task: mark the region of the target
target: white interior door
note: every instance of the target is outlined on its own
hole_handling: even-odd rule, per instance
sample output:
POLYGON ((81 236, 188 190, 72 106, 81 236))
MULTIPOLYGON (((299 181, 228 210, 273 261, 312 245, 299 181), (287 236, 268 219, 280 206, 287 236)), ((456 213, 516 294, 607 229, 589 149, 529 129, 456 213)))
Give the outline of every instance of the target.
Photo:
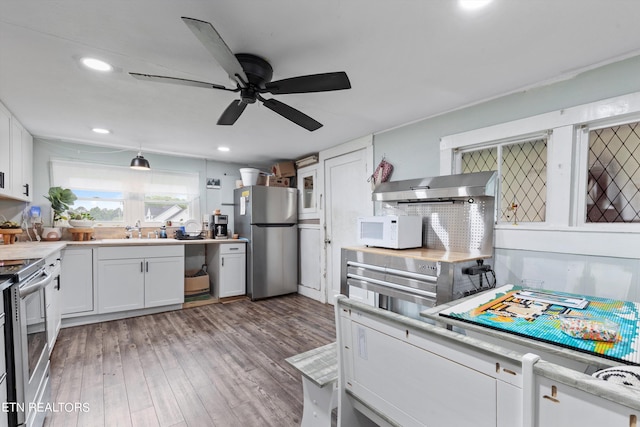
POLYGON ((371 199, 371 187, 367 179, 371 174, 370 150, 366 147, 352 152, 326 159, 324 163, 325 197, 325 249, 327 301, 333 305, 336 295, 340 293, 341 251, 342 247, 357 245, 356 225, 358 216, 365 216, 373 214, 373 203, 371 199))

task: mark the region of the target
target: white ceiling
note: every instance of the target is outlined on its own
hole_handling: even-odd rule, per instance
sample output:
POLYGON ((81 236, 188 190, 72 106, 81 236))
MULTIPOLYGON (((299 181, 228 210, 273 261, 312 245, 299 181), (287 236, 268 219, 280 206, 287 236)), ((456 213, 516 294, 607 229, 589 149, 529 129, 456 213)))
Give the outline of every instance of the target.
POLYGON ((460 9, 455 0, 89 0, 1 0, 0 5, 0 99, 34 136, 153 152, 170 153, 259 165, 275 160, 301 157, 355 138, 564 77, 598 65, 640 54, 640 0, 494 0, 487 8, 471 13, 460 9), (211 22, 234 53, 252 53, 266 58, 274 68, 273 80, 320 72, 347 71, 353 88, 347 91, 273 96, 325 124, 313 133, 290 122, 259 104, 249 105, 234 126, 216 126, 217 119, 237 93, 140 81, 129 76, 129 72, 164 75, 233 86, 223 70, 182 21, 181 15, 211 22), (81 56, 94 56, 113 64, 117 72, 101 74, 82 68, 77 61, 81 56), (90 129, 97 126, 113 130, 111 135, 96 135, 90 129), (220 144, 232 149, 226 154, 216 150, 220 144))

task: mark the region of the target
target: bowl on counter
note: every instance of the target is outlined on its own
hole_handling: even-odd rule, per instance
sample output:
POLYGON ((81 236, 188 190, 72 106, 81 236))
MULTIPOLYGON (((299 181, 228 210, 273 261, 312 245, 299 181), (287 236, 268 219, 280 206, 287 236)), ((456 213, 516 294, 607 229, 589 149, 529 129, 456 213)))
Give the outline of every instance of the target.
POLYGON ((77 220, 72 219, 68 220, 69 225, 76 228, 89 228, 94 226, 95 221, 93 220, 85 220, 87 219, 81 220, 77 220))

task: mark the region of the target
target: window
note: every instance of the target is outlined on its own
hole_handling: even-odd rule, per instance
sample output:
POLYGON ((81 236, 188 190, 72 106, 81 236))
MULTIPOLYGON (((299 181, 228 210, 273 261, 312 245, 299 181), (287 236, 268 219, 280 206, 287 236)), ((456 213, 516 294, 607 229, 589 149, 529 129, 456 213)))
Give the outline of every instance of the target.
POLYGON ((140 172, 124 167, 94 164, 89 165, 63 160, 51 160, 51 185, 72 189, 78 198, 72 207, 75 212, 88 212, 101 224, 114 226, 131 225, 140 220, 144 225, 151 226, 159 225, 169 221, 177 222, 199 217, 199 175, 192 173, 161 171, 155 170, 140 172))
POLYGON ((461 173, 467 173, 497 170, 501 176, 500 195, 496 204, 500 207, 499 222, 544 222, 546 215, 546 179, 547 157, 547 138, 541 138, 523 141, 503 143, 489 147, 461 152, 461 173))
POLYGON ((605 222, 622 223, 640 223, 640 122, 589 130, 589 144, 586 204, 586 222, 591 223, 605 222))
POLYGON ((124 220, 124 195, 120 192, 113 192, 97 191, 74 189, 74 194, 78 197, 71 209, 77 213, 88 212, 98 223, 122 223, 124 220))

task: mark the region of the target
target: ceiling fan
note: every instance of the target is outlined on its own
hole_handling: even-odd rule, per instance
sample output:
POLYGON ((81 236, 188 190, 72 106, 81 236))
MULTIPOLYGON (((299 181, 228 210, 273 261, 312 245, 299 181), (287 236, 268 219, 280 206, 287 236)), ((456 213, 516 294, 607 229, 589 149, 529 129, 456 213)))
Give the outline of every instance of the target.
POLYGON ((232 101, 219 118, 217 125, 233 125, 243 112, 248 104, 252 104, 259 100, 266 107, 289 120, 310 131, 318 130, 322 124, 298 110, 286 104, 274 99, 266 99, 261 95, 268 92, 274 95, 342 90, 352 88, 346 72, 336 72, 308 75, 284 79, 271 82, 273 71, 271 66, 264 58, 251 54, 233 54, 227 45, 211 23, 187 17, 181 17, 183 21, 227 73, 230 79, 236 83, 236 88, 228 88, 222 85, 179 78, 138 73, 128 73, 137 79, 236 92, 240 92, 240 99, 232 101))

